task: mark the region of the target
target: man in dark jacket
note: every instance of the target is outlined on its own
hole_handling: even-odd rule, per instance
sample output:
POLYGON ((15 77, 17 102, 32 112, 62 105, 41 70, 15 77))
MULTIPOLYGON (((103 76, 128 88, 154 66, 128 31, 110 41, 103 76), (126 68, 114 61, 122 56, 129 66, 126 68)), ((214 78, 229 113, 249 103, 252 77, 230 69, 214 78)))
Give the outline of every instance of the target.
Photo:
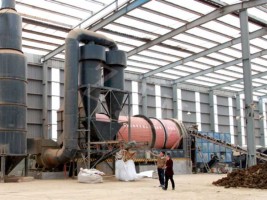
POLYGON ((173 162, 169 153, 168 153, 166 157, 167 162, 166 160, 165 178, 165 187, 161 188, 164 190, 167 190, 168 186, 168 182, 170 178, 172 186, 173 191, 175 188, 175 184, 173 178, 174 173, 173 170, 173 162))

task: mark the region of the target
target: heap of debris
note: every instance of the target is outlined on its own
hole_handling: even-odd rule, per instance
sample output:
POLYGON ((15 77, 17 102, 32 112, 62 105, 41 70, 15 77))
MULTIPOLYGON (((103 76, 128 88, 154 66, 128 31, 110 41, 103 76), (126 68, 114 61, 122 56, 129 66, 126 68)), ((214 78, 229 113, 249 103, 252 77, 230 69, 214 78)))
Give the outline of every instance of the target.
POLYGON ((243 187, 250 188, 267 189, 267 163, 263 163, 265 164, 259 164, 251 167, 245 170, 241 170, 241 169, 228 174, 227 177, 218 180, 212 183, 215 185, 218 186, 225 186, 225 188, 234 187, 243 187))

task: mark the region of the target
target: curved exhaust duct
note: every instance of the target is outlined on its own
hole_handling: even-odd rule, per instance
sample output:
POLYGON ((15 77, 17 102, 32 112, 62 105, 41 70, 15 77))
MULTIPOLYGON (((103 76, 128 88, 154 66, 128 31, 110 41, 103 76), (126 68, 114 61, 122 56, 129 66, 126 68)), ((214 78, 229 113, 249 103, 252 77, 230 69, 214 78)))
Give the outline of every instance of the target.
POLYGON ((64 119, 64 132, 63 147, 60 149, 47 149, 41 157, 40 161, 44 166, 48 168, 52 168, 67 162, 74 157, 77 151, 78 147, 78 136, 77 132, 78 122, 78 74, 79 70, 78 70, 80 55, 80 50, 79 43, 100 45, 110 49, 110 51, 118 51, 117 44, 113 40, 106 37, 100 34, 95 33, 87 30, 79 29, 75 29, 70 32, 67 37, 65 43, 65 80, 64 119))

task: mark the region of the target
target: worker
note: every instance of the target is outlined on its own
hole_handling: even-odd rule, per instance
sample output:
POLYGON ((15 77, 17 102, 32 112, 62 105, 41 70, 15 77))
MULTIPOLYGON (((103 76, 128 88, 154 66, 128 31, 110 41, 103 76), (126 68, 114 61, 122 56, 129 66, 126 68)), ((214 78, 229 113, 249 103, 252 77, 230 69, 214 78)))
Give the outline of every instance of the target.
POLYGON ((151 155, 156 156, 157 158, 157 166, 158 176, 160 184, 160 185, 158 186, 163 188, 164 186, 164 170, 166 165, 166 161, 165 152, 163 151, 159 152, 161 153, 157 155, 150 151, 151 155))
POLYGON ((172 190, 175 190, 175 184, 173 178, 174 173, 173 170, 173 162, 169 153, 168 153, 166 157, 167 162, 166 160, 165 178, 165 186, 161 189, 166 190, 167 190, 168 186, 168 181, 171 180, 172 188, 172 190))

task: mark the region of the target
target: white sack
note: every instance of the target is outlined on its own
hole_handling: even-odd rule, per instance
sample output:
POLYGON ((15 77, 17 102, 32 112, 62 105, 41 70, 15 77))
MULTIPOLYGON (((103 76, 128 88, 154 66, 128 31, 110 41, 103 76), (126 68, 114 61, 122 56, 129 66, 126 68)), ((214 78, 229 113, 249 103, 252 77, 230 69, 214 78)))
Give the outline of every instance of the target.
POLYGON ((94 169, 86 169, 80 168, 80 171, 78 175, 78 182, 83 183, 102 183, 103 181, 102 175, 104 175, 104 173, 98 170, 94 169))

